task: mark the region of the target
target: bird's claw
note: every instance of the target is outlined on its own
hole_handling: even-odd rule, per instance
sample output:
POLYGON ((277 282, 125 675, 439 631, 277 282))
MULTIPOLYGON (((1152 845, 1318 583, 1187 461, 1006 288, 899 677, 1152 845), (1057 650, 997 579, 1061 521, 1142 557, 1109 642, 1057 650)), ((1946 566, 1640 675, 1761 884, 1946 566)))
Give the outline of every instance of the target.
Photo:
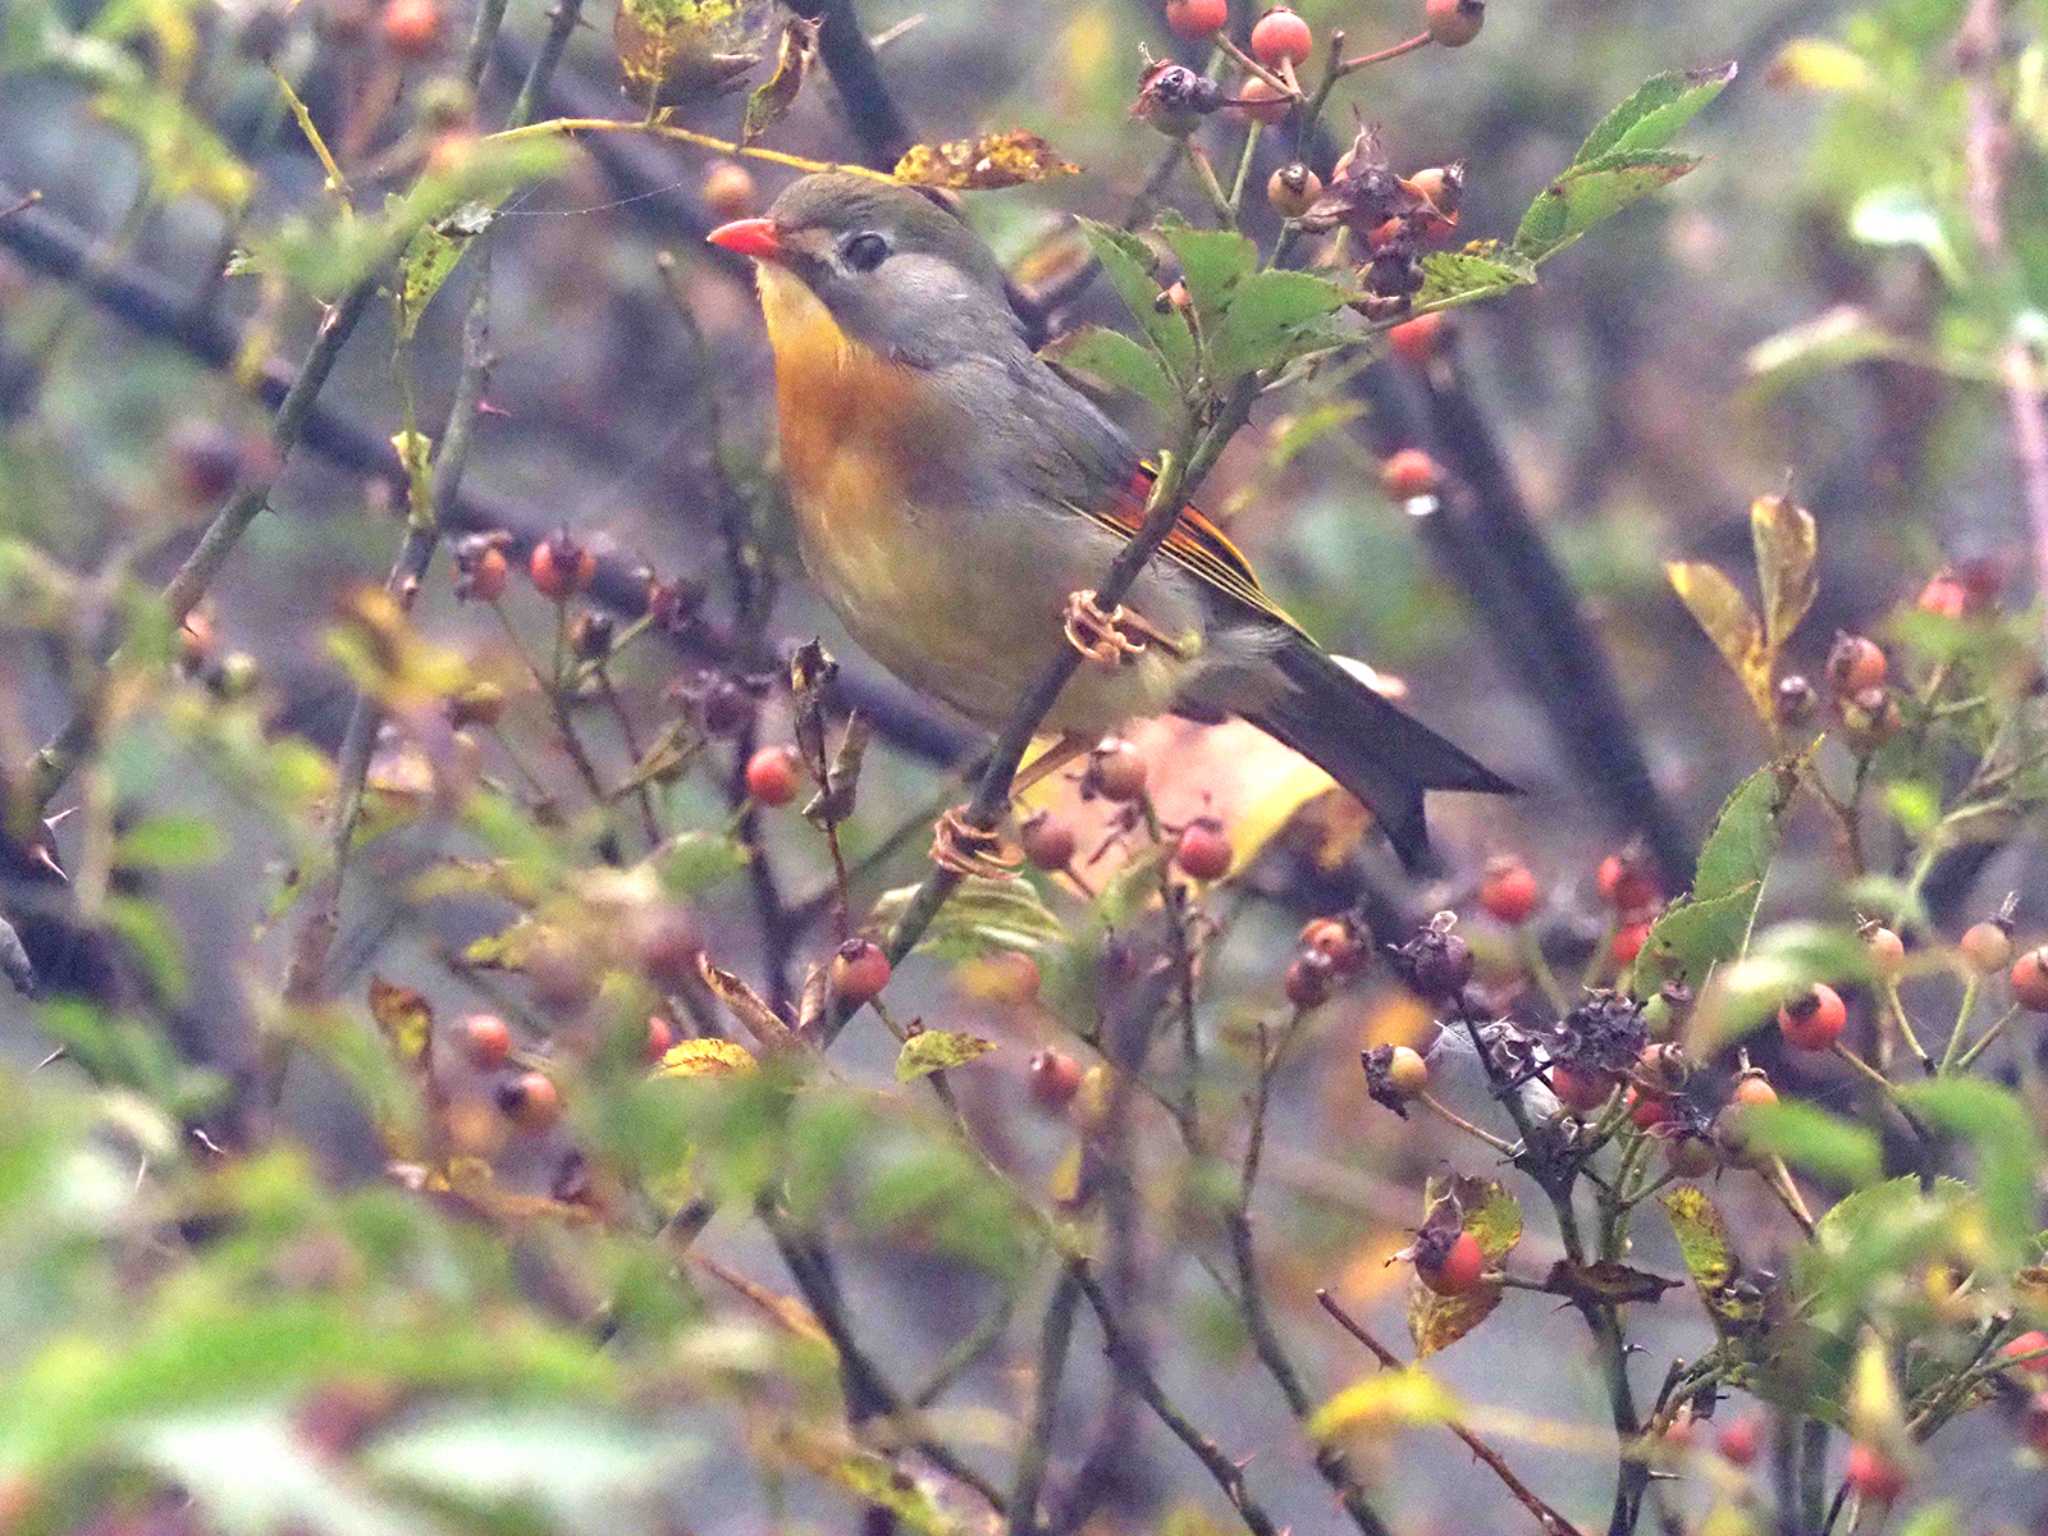
POLYGON ((957 806, 944 811, 935 823, 931 859, 942 869, 962 877, 992 879, 1003 879, 1012 877, 1021 861, 1020 856, 1007 846, 999 833, 975 826, 967 820, 965 806, 957 806))
POLYGON ((1141 655, 1153 645, 1178 658, 1184 653, 1178 644, 1141 615, 1120 604, 1106 613, 1099 604, 1094 589, 1084 589, 1069 593, 1063 613, 1063 631, 1068 641, 1088 660, 1104 667, 1116 667, 1141 655))

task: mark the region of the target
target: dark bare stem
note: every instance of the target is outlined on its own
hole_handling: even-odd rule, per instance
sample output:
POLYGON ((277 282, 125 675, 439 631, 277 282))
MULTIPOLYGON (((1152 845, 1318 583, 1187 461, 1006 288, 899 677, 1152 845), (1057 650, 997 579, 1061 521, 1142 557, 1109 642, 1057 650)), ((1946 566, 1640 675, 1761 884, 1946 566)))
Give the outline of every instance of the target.
MULTIPOLYGON (((1548 1536, 1577 1536, 1577 1528, 1522 1483, 1500 1454, 1459 1421, 1448 1421, 1445 1427, 1497 1476, 1519 1503, 1535 1517, 1548 1536)), ((1317 1302, 1340 1326, 1371 1353, 1382 1367, 1392 1370, 1401 1369, 1403 1363, 1342 1308, 1326 1289, 1316 1291, 1317 1302)))
POLYGON ((1049 1458, 1061 1386, 1081 1287, 1069 1267, 1058 1278, 1042 1324, 1033 1407, 1024 1445, 1019 1455, 1009 1501, 1009 1529, 1012 1536, 1031 1536, 1037 1525, 1037 1506, 1049 1458))
MULTIPOLYGON (((622 743, 631 762, 637 765, 643 761, 643 751, 630 715, 616 688, 607 665, 602 660, 594 667, 594 677, 600 694, 619 728, 622 743)), ((650 785, 645 776, 635 772, 633 789, 641 816, 643 832, 650 850, 658 847, 663 839, 650 785)))

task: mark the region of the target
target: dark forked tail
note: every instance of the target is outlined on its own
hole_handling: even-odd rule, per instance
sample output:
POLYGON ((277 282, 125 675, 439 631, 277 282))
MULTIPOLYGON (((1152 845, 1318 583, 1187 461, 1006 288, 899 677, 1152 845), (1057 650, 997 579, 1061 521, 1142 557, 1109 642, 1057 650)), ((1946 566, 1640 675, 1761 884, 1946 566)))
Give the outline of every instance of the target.
POLYGON ((1513 795, 1520 790, 1383 698, 1304 636, 1287 643, 1276 659, 1293 689, 1247 719, 1316 763, 1371 809, 1409 871, 1420 867, 1429 853, 1423 791, 1450 790, 1513 795))

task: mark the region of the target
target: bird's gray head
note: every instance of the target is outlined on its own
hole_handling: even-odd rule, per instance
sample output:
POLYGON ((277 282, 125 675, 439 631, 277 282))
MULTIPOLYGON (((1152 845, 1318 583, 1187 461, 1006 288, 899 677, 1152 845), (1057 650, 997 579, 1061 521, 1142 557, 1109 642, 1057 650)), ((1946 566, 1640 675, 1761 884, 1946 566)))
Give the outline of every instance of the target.
POLYGON ((955 215, 917 190, 850 174, 822 173, 799 178, 775 199, 764 219, 742 221, 713 233, 714 242, 785 269, 809 288, 850 338, 905 363, 933 367, 958 357, 1017 345, 1018 323, 1006 297, 1005 274, 990 248, 955 215))

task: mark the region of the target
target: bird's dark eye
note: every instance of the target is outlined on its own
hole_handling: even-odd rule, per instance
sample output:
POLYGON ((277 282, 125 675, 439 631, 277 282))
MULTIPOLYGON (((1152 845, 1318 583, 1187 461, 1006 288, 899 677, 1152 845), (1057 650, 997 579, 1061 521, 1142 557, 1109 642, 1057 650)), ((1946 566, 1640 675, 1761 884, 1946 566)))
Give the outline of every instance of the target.
POLYGON ((877 233, 863 232, 849 237, 843 244, 841 252, 843 261, 851 269, 858 272, 869 272, 879 266, 890 254, 890 247, 885 237, 877 233))

